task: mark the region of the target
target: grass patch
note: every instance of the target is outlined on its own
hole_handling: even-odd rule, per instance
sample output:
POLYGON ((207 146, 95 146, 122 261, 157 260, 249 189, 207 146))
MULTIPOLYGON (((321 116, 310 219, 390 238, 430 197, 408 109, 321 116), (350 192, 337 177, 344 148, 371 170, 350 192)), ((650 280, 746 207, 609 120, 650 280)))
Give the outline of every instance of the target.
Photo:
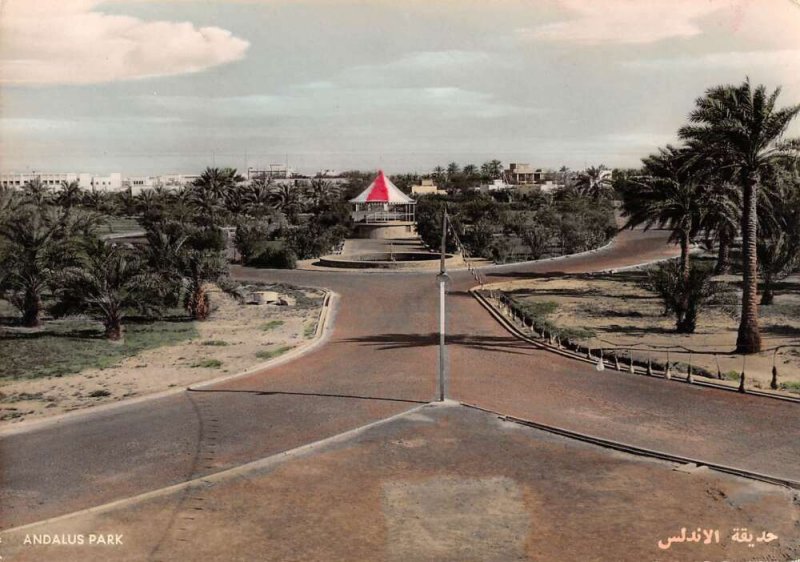
POLYGON ((220 346, 220 347, 229 345, 229 343, 223 340, 207 340, 202 342, 203 347, 204 346, 220 346))
POLYGON ((223 365, 222 361, 215 359, 204 359, 196 362, 190 366, 193 368, 219 368, 223 365))
POLYGON ((782 390, 795 393, 800 393, 800 381, 788 381, 780 384, 779 387, 782 390))
POLYGON ((304 337, 308 339, 308 338, 312 338, 315 335, 317 326, 315 321, 311 323, 307 324, 304 328, 304 337))
POLYGON ((146 350, 188 341, 198 336, 194 323, 186 321, 130 321, 126 323, 124 341, 120 343, 111 343, 103 337, 103 329, 100 323, 84 319, 75 318, 47 322, 41 331, 4 330, 0 325, 0 381, 28 378, 32 379, 53 376, 60 376, 78 373, 86 369, 112 367, 125 359, 146 350))
POLYGON ((261 350, 256 353, 256 357, 259 359, 268 360, 279 356, 287 352, 293 348, 293 346, 282 346, 276 349, 268 350, 261 350))
POLYGON ((583 328, 566 328, 557 326, 555 323, 548 319, 548 316, 555 312, 558 308, 558 303, 551 301, 544 301, 522 300, 512 299, 514 305, 518 311, 522 312, 532 319, 537 328, 543 328, 549 332, 558 334, 560 338, 564 339, 581 340, 589 339, 595 336, 595 332, 591 330, 583 328))
POLYGON ((558 308, 558 304, 553 301, 515 301, 521 310, 527 313, 534 318, 543 318, 555 312, 558 308))
POLYGON ((741 374, 735 370, 731 370, 723 374, 724 379, 731 381, 736 381, 738 382, 740 380, 741 374))
POLYGON ((260 331, 270 331, 284 325, 286 323, 282 320, 271 320, 260 327, 260 331))

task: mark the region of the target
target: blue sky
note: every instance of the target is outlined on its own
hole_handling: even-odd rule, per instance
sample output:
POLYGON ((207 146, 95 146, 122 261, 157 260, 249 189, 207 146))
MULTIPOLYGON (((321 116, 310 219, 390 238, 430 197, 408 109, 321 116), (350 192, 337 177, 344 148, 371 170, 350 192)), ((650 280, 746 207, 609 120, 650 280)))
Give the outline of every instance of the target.
POLYGON ((287 161, 302 171, 385 168, 388 172, 423 171, 450 161, 479 163, 493 157, 548 167, 593 165, 631 166, 657 147, 671 141, 696 99, 708 86, 750 79, 772 87, 783 85, 782 103, 800 103, 800 5, 792 0, 424 0, 210 0, 196 1, 4 0, 0 14, 0 165, 3 171, 79 171, 142 174, 195 171, 207 165, 262 165, 287 161))

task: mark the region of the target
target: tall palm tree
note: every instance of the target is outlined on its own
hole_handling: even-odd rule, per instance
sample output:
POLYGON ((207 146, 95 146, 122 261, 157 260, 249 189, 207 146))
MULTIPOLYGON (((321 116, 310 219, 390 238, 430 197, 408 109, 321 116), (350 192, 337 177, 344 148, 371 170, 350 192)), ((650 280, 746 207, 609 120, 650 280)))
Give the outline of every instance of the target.
POLYGON ((602 165, 596 167, 592 166, 587 168, 578 175, 576 186, 580 194, 597 200, 609 196, 612 192, 612 172, 602 165))
POLYGON ((777 88, 769 94, 763 84, 753 88, 748 78, 742 84, 719 86, 708 89, 703 97, 697 99, 695 109, 689 114, 690 124, 681 128, 679 132, 680 137, 689 141, 696 147, 713 155, 735 176, 743 195, 742 223, 743 253, 743 291, 741 319, 737 339, 737 351, 741 353, 755 353, 761 350, 761 336, 759 327, 757 294, 758 284, 758 261, 756 248, 758 233, 758 194, 764 172, 778 160, 785 157, 798 145, 781 141, 786 129, 800 111, 800 104, 779 109, 776 105, 781 89, 777 88))
POLYGON ((632 228, 643 225, 646 230, 652 227, 668 228, 671 232, 670 240, 679 243, 681 252, 680 263, 680 271, 684 280, 688 280, 690 268, 689 254, 691 238, 698 232, 701 222, 701 184, 699 178, 687 166, 689 155, 687 150, 668 145, 657 153, 643 159, 643 174, 636 182, 637 189, 633 189, 626 193, 623 199, 622 210, 627 219, 623 228, 632 228))

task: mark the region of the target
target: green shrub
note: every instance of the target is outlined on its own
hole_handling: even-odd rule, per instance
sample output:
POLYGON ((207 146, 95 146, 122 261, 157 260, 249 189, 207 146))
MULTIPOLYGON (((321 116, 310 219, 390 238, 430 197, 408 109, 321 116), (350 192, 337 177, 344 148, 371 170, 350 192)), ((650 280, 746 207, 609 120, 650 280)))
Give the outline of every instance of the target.
POLYGON ((218 368, 222 366, 223 362, 216 359, 205 359, 197 362, 191 365, 192 368, 218 368))
POLYGON ((246 265, 253 267, 258 267, 282 269, 292 269, 296 268, 297 256, 293 251, 284 247, 282 248, 266 248, 263 252, 247 261, 246 265))
POLYGON ((202 342, 202 345, 207 346, 226 346, 230 345, 226 341, 222 340, 208 340, 202 342))
POLYGON ((278 348, 270 350, 261 350, 256 353, 256 357, 260 359, 268 360, 279 356, 292 349, 293 349, 293 346, 283 346, 278 348))
POLYGON ((270 331, 277 328, 281 326, 285 323, 283 320, 272 320, 259 327, 263 331, 270 331))

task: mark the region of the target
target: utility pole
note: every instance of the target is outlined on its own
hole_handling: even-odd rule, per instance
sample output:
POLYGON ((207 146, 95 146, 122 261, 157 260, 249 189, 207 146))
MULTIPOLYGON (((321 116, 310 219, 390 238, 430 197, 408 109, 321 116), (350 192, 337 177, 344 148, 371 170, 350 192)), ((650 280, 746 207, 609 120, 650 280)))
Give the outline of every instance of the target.
POLYGON ((439 368, 438 372, 439 392, 439 401, 444 401, 445 397, 445 373, 446 369, 445 346, 446 312, 445 296, 446 294, 446 286, 449 281, 449 277, 446 271, 446 263, 445 265, 446 256, 447 216, 446 207, 443 209, 442 222, 441 257, 440 268, 440 272, 437 278, 439 285, 439 368))

